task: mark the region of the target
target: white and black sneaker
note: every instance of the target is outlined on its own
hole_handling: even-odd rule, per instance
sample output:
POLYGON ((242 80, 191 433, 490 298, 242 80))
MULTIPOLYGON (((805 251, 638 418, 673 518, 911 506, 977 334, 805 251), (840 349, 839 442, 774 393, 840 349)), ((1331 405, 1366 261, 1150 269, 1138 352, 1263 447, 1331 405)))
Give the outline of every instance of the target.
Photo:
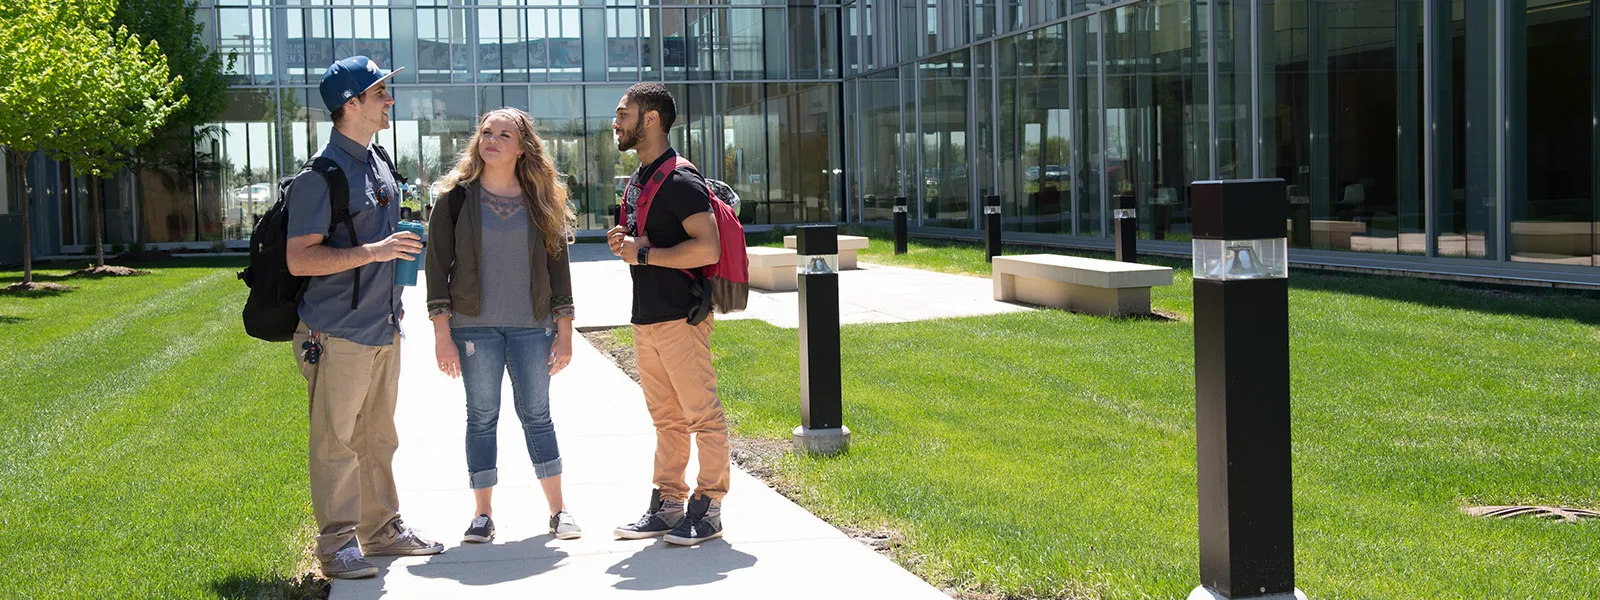
POLYGON ((582 530, 576 523, 575 518, 568 512, 563 510, 550 517, 548 532, 558 539, 563 540, 578 539, 582 534, 582 530))
POLYGON ((365 559, 363 553, 356 540, 352 540, 339 549, 331 560, 321 563, 321 570, 324 576, 330 579, 355 579, 373 577, 379 573, 379 567, 365 559))
POLYGON ((683 503, 675 500, 662 498, 659 489, 652 491, 649 507, 642 517, 637 522, 618 527, 613 531, 616 537, 622 539, 644 539, 662 536, 670 532, 684 519, 685 511, 683 503))
POLYGON ((703 542, 723 537, 723 530, 720 518, 720 502, 715 502, 705 495, 697 495, 689 501, 686 517, 663 539, 669 543, 682 546, 693 546, 703 542))
POLYGON ((488 543, 492 542, 495 536, 496 532, 494 524, 492 520, 489 516, 481 514, 474 518, 469 527, 463 535, 463 542, 470 543, 488 543))

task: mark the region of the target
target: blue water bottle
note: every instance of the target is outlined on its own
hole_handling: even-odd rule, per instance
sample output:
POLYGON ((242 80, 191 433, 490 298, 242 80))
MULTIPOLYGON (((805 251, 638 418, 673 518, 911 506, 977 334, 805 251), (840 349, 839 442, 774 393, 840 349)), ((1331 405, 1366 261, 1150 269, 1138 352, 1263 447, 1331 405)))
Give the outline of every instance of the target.
POLYGON ((397 231, 408 231, 414 233, 424 240, 424 249, 414 254, 415 261, 396 260, 395 279, 395 286, 416 286, 418 273, 422 267, 425 256, 426 234, 424 225, 414 221, 401 221, 397 226, 397 231))

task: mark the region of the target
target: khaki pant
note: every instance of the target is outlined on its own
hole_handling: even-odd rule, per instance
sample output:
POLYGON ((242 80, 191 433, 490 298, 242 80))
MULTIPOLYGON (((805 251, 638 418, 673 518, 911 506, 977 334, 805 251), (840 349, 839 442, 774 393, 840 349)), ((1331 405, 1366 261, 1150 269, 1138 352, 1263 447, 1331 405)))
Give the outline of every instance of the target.
POLYGON ((716 378, 711 358, 709 342, 713 327, 710 317, 698 326, 690 326, 684 320, 632 327, 642 389, 657 431, 654 482, 664 498, 686 499, 690 492, 683 478, 690 455, 690 433, 695 435, 700 465, 695 493, 719 500, 727 493, 730 477, 730 457, 724 412, 716 394, 716 378))
POLYGON ((367 346, 342 338, 320 335, 322 351, 318 365, 304 362, 302 344, 311 336, 302 322, 293 341, 294 354, 308 385, 310 416, 309 467, 313 512, 320 531, 315 544, 318 559, 325 562, 354 537, 368 547, 392 542, 393 532, 379 532, 398 516, 398 494, 392 472, 392 460, 399 443, 394 421, 400 368, 400 339, 398 332, 389 346, 367 346))

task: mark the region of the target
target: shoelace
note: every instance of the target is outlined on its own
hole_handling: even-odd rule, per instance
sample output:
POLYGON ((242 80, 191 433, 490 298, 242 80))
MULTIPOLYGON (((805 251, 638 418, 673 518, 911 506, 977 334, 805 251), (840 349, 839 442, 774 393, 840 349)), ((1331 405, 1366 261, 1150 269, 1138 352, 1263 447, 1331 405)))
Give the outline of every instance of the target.
POLYGON ((362 560, 363 556, 359 547, 349 547, 337 551, 334 559, 344 564, 350 564, 362 560))

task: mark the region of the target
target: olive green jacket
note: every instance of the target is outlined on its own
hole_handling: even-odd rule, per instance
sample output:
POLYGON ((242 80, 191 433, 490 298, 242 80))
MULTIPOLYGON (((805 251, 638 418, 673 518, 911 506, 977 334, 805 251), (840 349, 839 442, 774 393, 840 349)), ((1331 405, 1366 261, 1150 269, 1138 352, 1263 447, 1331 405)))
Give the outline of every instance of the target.
MULTIPOLYGON (((426 263, 427 308, 430 318, 457 313, 472 316, 481 314, 482 292, 482 227, 478 183, 472 182, 441 195, 429 218, 426 263), (458 216, 451 216, 450 195, 464 193, 463 203, 458 216)), ((551 315, 557 319, 574 317, 574 306, 568 254, 565 244, 557 255, 549 254, 530 211, 528 217, 530 262, 534 267, 530 277, 535 322, 551 315)))

